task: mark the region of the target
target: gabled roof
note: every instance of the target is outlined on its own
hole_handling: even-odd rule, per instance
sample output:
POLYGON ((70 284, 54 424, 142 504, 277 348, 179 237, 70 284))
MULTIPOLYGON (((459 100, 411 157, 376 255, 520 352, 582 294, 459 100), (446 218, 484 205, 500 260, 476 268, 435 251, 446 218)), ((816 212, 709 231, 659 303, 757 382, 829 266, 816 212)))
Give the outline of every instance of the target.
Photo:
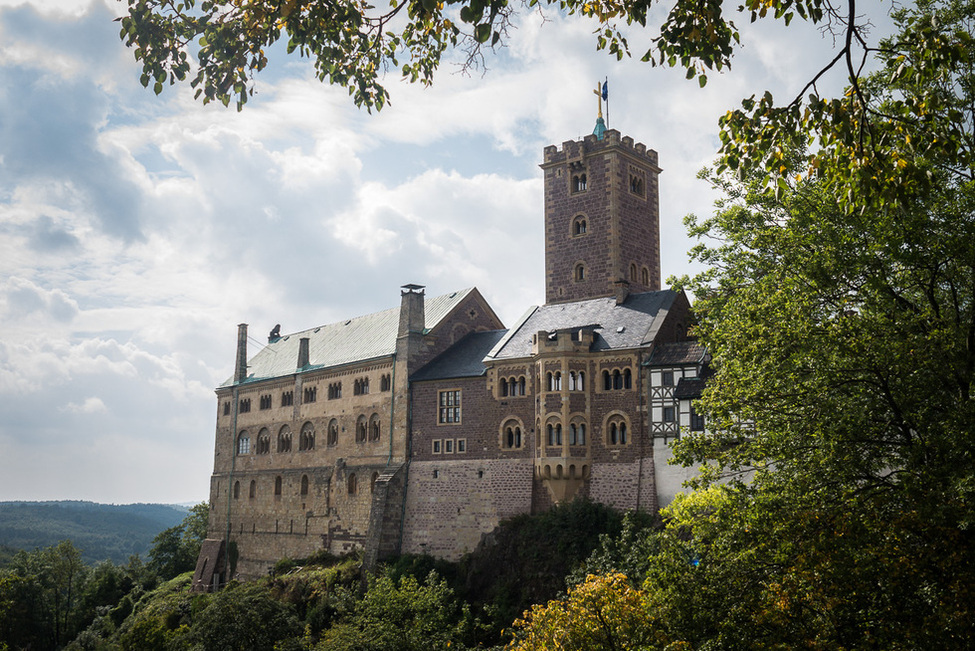
POLYGON ((704 346, 693 339, 677 342, 662 343, 656 346, 647 365, 652 367, 677 366, 703 363, 705 359, 707 352, 704 346))
MULTIPOLYGON (((388 356, 394 354, 399 325, 400 306, 371 314, 282 336, 268 344, 248 360, 247 376, 245 382, 249 382, 291 375, 297 372, 339 366, 388 356), (299 342, 302 337, 309 337, 309 365, 301 369, 297 368, 299 342)), ((424 305, 426 331, 432 330, 466 298, 477 290, 473 287, 436 297, 426 297, 424 305)), ((223 383, 221 387, 231 386, 234 382, 232 377, 223 383)))
POLYGON ((595 338, 591 351, 635 348, 644 346, 654 341, 668 312, 679 294, 671 289, 629 295, 622 305, 617 305, 615 297, 607 297, 540 306, 531 309, 507 334, 489 354, 487 360, 528 357, 532 355, 532 338, 539 331, 553 332, 585 328, 594 328, 595 338))
POLYGON ((470 333, 411 376, 411 381, 419 381, 466 377, 476 377, 484 375, 487 369, 482 360, 506 333, 506 329, 491 331, 470 333))

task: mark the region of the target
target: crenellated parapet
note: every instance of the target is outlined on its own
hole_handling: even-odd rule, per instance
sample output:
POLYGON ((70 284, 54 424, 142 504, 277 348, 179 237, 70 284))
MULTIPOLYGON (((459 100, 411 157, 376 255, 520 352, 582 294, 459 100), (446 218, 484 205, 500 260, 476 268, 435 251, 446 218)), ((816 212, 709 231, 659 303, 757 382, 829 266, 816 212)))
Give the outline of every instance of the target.
POLYGON ((602 154, 610 150, 618 150, 638 159, 659 172, 658 155, 655 150, 647 148, 645 144, 636 142, 630 136, 622 136, 618 130, 610 129, 605 132, 603 139, 598 139, 594 134, 587 135, 581 140, 571 140, 563 142, 561 147, 551 145, 544 148, 544 161, 540 167, 544 168, 552 165, 569 164, 589 156, 602 154))

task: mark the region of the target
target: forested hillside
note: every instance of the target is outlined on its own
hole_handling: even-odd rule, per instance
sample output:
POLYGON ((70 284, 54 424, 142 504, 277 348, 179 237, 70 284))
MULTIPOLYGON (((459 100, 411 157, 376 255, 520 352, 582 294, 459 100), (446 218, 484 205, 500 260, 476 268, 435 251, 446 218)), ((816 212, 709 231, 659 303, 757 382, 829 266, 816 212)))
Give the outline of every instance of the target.
MULTIPOLYGON (((0 547, 28 550, 52 546, 63 540, 70 540, 81 552, 83 562, 90 564, 109 559, 115 563, 125 563, 132 554, 145 555, 151 547, 153 538, 163 530, 179 524, 187 514, 187 509, 177 505, 148 504, 108 505, 82 501, 54 501, 50 502, 0 502, 0 547)), ((8 556, 0 552, 0 568, 8 556)))

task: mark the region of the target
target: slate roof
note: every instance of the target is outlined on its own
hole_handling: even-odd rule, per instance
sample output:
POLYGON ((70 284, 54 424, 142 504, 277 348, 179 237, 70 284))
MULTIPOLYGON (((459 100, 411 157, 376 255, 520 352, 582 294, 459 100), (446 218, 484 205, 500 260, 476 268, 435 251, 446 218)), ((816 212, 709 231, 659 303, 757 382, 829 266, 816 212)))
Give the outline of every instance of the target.
POLYGON ((532 337, 539 331, 553 332, 590 327, 595 328, 595 338, 591 351, 634 348, 649 344, 654 340, 667 314, 678 294, 673 289, 629 295, 623 305, 617 305, 615 297, 608 297, 534 307, 528 311, 487 356, 491 359, 499 359, 529 357, 532 351, 532 337))
POLYGON ((440 379, 483 376, 486 372, 486 367, 482 361, 489 352, 507 332, 507 330, 490 331, 470 333, 454 345, 411 376, 411 381, 420 381, 440 379))
MULTIPOLYGON (((338 366, 388 356, 394 354, 399 324, 400 306, 386 310, 286 335, 268 344, 248 360, 247 376, 245 382, 249 382, 291 375, 298 371, 297 366, 299 342, 302 337, 309 337, 309 365, 300 370, 309 370, 338 366)), ((475 291, 473 287, 435 297, 425 297, 425 325, 427 330, 432 330, 462 301, 475 291)), ((232 377, 219 386, 226 387, 234 384, 232 377)))
POLYGON ((706 355, 706 348, 697 341, 686 340, 681 342, 663 343, 656 346, 647 365, 653 367, 686 365, 697 364, 703 361, 706 355))

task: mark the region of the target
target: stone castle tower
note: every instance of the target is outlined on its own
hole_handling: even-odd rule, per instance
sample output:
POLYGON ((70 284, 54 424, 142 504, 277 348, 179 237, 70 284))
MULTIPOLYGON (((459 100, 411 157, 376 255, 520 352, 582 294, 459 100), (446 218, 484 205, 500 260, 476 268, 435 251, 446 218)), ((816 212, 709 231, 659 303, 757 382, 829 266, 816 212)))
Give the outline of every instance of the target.
POLYGON ((613 295, 619 293, 655 291, 660 289, 658 176, 657 153, 614 130, 606 130, 601 136, 591 135, 580 141, 565 141, 560 149, 553 145, 545 148, 544 157, 545 231, 546 304, 559 303, 613 295))

